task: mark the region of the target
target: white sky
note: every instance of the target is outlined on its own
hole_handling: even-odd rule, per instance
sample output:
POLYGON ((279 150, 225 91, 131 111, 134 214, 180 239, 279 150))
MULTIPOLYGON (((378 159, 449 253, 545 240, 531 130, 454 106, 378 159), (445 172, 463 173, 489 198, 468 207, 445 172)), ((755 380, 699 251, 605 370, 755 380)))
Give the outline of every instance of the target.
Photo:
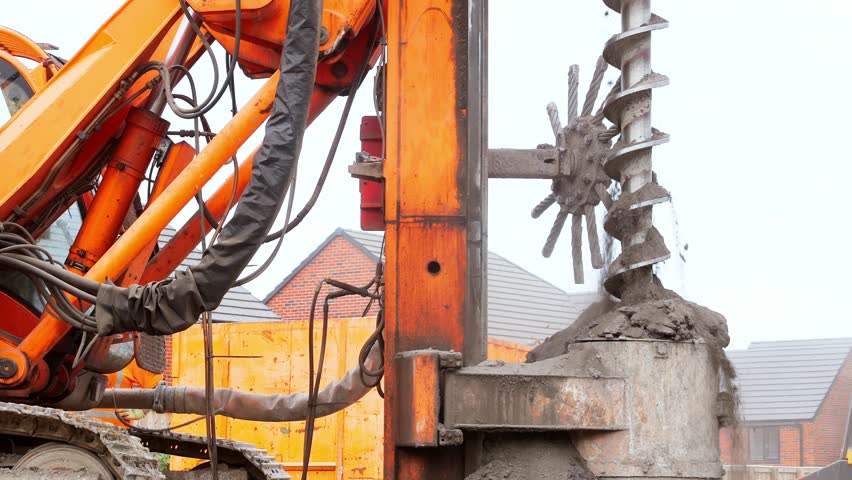
MULTIPOLYGON (((767 0, 699 2, 694 0, 654 0, 654 12, 672 22, 670 29, 654 34, 654 70, 671 77, 672 85, 654 93, 654 127, 673 135, 670 143, 654 150, 655 169, 662 185, 673 193, 680 243, 689 245, 685 264, 670 260, 662 272, 665 285, 728 316, 734 347, 745 348, 750 341, 852 336, 852 321, 844 306, 852 260, 840 251, 850 232, 844 189, 852 171, 852 158, 840 143, 852 101, 843 80, 852 74, 847 51, 852 42, 852 4, 835 0, 767 0)), ((505 2, 490 3, 489 122, 490 147, 528 148, 552 140, 544 107, 552 99, 565 111, 567 69, 572 62, 581 66, 581 99, 602 44, 619 29, 619 19, 598 0, 505 2)), ((489 248, 569 292, 596 289, 596 280, 587 266, 587 286, 573 286, 567 234, 549 260, 539 254, 555 213, 551 210, 538 220, 531 220, 529 210, 550 190, 547 181, 491 181, 489 187, 489 248)), ((357 121, 373 111, 367 88, 358 96, 332 172, 318 204, 304 224, 287 236, 282 253, 269 271, 248 288, 261 298, 337 227, 359 228, 357 183, 345 170, 359 148, 357 121)), ((1 22, 40 41, 59 45, 61 55, 69 58, 122 2, 115 0, 15 2, 15 8, 5 9, 1 22)), ((321 167, 342 106, 340 99, 308 130, 300 166, 296 210, 306 201, 321 167)), ((657 223, 673 253, 677 248, 670 207, 663 205, 655 210, 657 223)), ((258 83, 242 79, 238 84, 240 103, 250 97, 258 83)), ((229 116, 226 104, 210 117, 215 129, 222 126, 229 116)), ((194 70, 203 90, 210 65, 201 63, 194 70)), ((614 79, 618 73, 611 68, 606 79, 614 79)))

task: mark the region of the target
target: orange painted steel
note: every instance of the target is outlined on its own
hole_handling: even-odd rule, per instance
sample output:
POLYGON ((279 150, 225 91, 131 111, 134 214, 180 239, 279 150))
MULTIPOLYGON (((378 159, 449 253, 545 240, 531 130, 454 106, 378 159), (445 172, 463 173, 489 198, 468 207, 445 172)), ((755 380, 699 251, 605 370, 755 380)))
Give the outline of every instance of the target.
POLYGON ((28 73, 22 76, 36 91, 44 86, 44 84, 58 72, 59 68, 43 48, 24 35, 11 29, 0 26, 0 58, 4 58, 14 64, 19 71, 28 73), (39 64, 29 71, 24 65, 19 63, 16 57, 28 59, 39 64))
MULTIPOLYGON (((242 0, 241 5, 242 28, 239 55, 240 64, 247 75, 254 78, 265 76, 277 69, 280 62, 280 54, 288 18, 289 0, 242 0)), ((344 52, 348 55, 350 51, 352 40, 362 32, 372 19, 376 6, 375 0, 324 0, 322 23, 328 34, 320 46, 320 60, 329 63, 337 60, 337 56, 344 52)), ((190 6, 204 16, 206 26, 214 37, 227 50, 233 54, 235 41, 234 36, 234 27, 236 15, 234 0, 187 0, 190 6)))
POLYGON ((128 116, 124 133, 110 161, 107 165, 95 196, 69 253, 67 264, 85 272, 93 266, 114 242, 121 228, 130 207, 146 175, 146 171, 154 153, 166 133, 169 123, 152 113, 135 107, 128 116))
MULTIPOLYGON (((209 231, 213 227, 202 214, 196 213, 184 224, 167 244, 161 248, 157 254, 150 262, 139 280, 140 284, 160 280, 171 274, 200 242, 201 226, 199 222, 203 220, 205 231, 209 231)), ((231 174, 205 203, 206 207, 214 218, 219 221, 225 217, 225 210, 232 194, 237 200, 243 192, 251 177, 253 156, 258 152, 257 149, 239 164, 237 191, 233 193, 233 174, 231 174)), ((309 112, 308 125, 337 97, 336 93, 323 89, 318 88, 314 90, 309 112)))
MULTIPOLYGON (((375 36, 381 32, 374 23, 363 30, 351 43, 344 56, 333 64, 322 63, 318 66, 316 84, 313 92, 307 121, 309 125, 322 113, 341 92, 348 89, 356 79, 361 65, 366 58, 371 65, 375 63, 379 49, 375 47, 375 36), (342 75, 335 73, 334 65, 346 65, 346 73, 342 75)), ((204 217, 196 213, 180 229, 169 243, 165 245, 151 261, 140 279, 140 283, 159 280, 168 276, 199 243, 201 227, 199 221, 204 221, 205 231, 213 227, 204 217)), ((232 173, 206 203, 208 210, 218 222, 226 215, 225 209, 232 193, 233 175, 232 173)), ((237 198, 241 195, 251 175, 251 160, 253 155, 239 163, 237 198)))
MULTIPOLYGON (((199 244, 201 236, 201 226, 199 222, 203 220, 205 232, 210 232, 214 227, 203 214, 196 213, 178 231, 167 244, 163 246, 147 265, 140 277, 138 283, 142 284, 163 279, 173 272, 193 249, 199 244)), ((234 190, 233 175, 226 179, 216 192, 205 202, 205 206, 209 212, 217 221, 221 221, 225 216, 227 212, 225 212, 232 194, 237 201, 247 185, 251 176, 253 158, 259 149, 255 149, 250 155, 239 164, 236 190, 234 190)))
MULTIPOLYGON (((151 192, 151 196, 148 201, 156 199, 163 191, 193 159, 196 153, 195 149, 185 142, 181 142, 172 146, 164 161, 156 182, 151 192)), ((120 281, 120 285, 125 286, 136 283, 140 283, 140 277, 145 268, 158 241, 154 240, 145 245, 129 263, 120 281)))
POLYGON ((3 334, 0 338, 0 340, 4 340, 17 344, 38 324, 38 316, 12 296, 0 291, 0 312, 3 312, 4 319, 3 328, 3 334))
POLYGON ((110 104, 117 104, 120 100, 111 97, 122 80, 126 78, 154 53, 171 30, 179 16, 179 4, 171 0, 128 0, 61 70, 58 74, 6 123, 0 127, 0 158, 16 160, 6 163, 7 172, 0 180, 0 218, 30 218, 34 212, 19 210, 35 195, 52 197, 76 179, 73 175, 67 175, 75 152, 84 140, 77 136, 89 130, 97 118, 101 118, 110 104))
MULTIPOLYGON (((123 272, 128 264, 140 249, 155 239, 179 211, 236 151, 269 115, 279 75, 275 73, 254 96, 196 158, 162 193, 112 246, 85 275, 89 279, 102 282, 110 278, 115 278, 123 272)), ((24 340, 15 352, 0 352, 0 357, 18 360, 16 353, 23 352, 30 362, 41 360, 59 341, 71 327, 46 313, 39 324, 24 340)), ((29 370, 29 364, 18 364, 18 368, 25 372, 29 370)), ((13 382, 0 380, 0 384, 16 384, 13 382)))
POLYGON ((386 157, 384 170, 386 190, 386 337, 384 479, 422 480, 438 478, 456 480, 464 478, 465 460, 464 447, 412 448, 398 445, 398 436, 404 418, 413 414, 417 405, 403 404, 396 393, 403 382, 393 360, 397 353, 428 348, 465 353, 465 361, 469 361, 465 337, 476 334, 466 326, 468 275, 468 240, 467 177, 476 174, 467 168, 467 126, 464 99, 467 94, 467 70, 456 70, 466 64, 467 0, 397 0, 388 2, 388 57, 386 99, 386 157))
MULTIPOLYGON (((104 177, 88 211, 69 255, 68 261, 72 271, 83 273, 90 269, 115 239, 145 175, 145 171, 168 126, 168 122, 149 112, 136 108, 129 114, 127 125, 112 160, 105 170, 104 177)), ((22 341, 18 349, 30 362, 41 360, 71 328, 69 324, 55 317, 46 310, 39 323, 22 341)), ((27 372, 27 364, 18 364, 19 371, 27 372)), ((8 382, 13 385, 21 380, 17 378, 8 382)))
MULTIPOLYGON (((51 202, 56 195, 72 181, 91 175, 93 163, 107 144, 111 135, 121 127, 130 108, 146 99, 146 93, 119 110, 114 108, 122 99, 116 95, 109 101, 105 98, 143 59, 163 59, 177 31, 178 10, 173 1, 161 0, 143 3, 138 0, 129 0, 60 72, 48 88, 43 89, 12 119, 0 128, 0 139, 10 139, 0 150, 0 156, 16 154, 30 144, 39 146, 29 150, 20 174, 11 176, 26 183, 5 184, 0 180, 0 217, 11 217, 25 223, 51 202), (46 119, 52 119, 54 129, 45 142, 35 142, 21 132, 38 132, 42 138, 46 119), (65 100, 62 119, 53 106, 58 98, 71 95, 74 101, 65 100), (11 207, 27 200, 26 209, 11 207), (63 181, 51 182, 59 176, 63 181)), ((115 244, 113 232, 87 225, 82 229, 70 259, 79 274, 88 268, 87 278, 102 281, 120 276, 155 240, 157 235, 269 115, 279 75, 276 71, 245 108, 241 110, 171 185, 162 192, 115 244)), ((351 84, 358 66, 366 54, 375 62, 378 49, 369 52, 378 29, 374 28, 371 35, 363 34, 347 25, 346 35, 354 36, 345 55, 333 65, 326 63, 319 66, 311 118, 315 118, 340 91, 351 84)), ((0 357, 24 359, 19 364, 22 379, 26 378, 31 363, 38 363, 70 328, 47 313, 15 351, 0 352, 0 357)), ((129 188, 112 188, 101 184, 101 197, 132 198, 129 188)), ((151 72, 137 79, 131 93, 155 74, 151 72)), ((125 177, 141 180, 144 170, 136 171, 131 169, 125 177)), ((250 177, 250 163, 244 170, 241 192, 250 177)), ((190 63, 197 59, 199 51, 196 44, 190 63)), ((368 2, 347 2, 355 6, 373 5, 368 2)), ((361 8, 366 18, 374 12, 369 9, 361 8)))
POLYGON ((96 281, 103 281, 116 276, 123 271, 127 261, 133 258, 140 247, 156 239, 159 234, 175 216, 231 157, 236 154, 237 150, 266 119, 270 115, 279 75, 277 71, 259 90, 180 174, 146 209, 125 233, 111 247, 85 276, 96 281))

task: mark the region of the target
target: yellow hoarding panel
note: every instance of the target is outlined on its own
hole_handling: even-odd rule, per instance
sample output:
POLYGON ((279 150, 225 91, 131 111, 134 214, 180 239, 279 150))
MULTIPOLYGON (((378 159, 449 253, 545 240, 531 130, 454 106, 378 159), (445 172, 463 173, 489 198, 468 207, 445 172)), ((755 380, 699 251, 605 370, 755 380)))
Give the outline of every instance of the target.
MULTIPOLYGON (((214 362, 215 385, 259 393, 285 393, 308 392, 308 321, 290 321, 286 322, 217 324, 213 326, 214 362)), ((382 477, 383 402, 374 389, 358 403, 344 411, 316 420, 308 479, 313 480, 378 480, 382 477)), ((304 437, 304 422, 261 423, 217 417, 216 430, 219 437, 252 443, 268 451, 296 479, 300 478, 304 437)), ((356 365, 360 349, 375 327, 375 318, 329 320, 326 351, 320 385, 324 386, 337 379, 356 365)), ((204 374, 203 339, 199 325, 173 336, 172 373, 175 385, 203 386, 204 374)), ((490 338, 487 358, 512 362, 524 361, 526 353, 531 347, 490 338)), ((203 420, 177 431, 205 436, 206 427, 203 420)), ((318 366, 321 335, 321 321, 316 321, 314 336, 315 360, 318 366)), ((172 469, 189 469, 200 461, 172 458, 172 469)), ((176 425, 195 417, 190 415, 173 415, 171 422, 176 425)))

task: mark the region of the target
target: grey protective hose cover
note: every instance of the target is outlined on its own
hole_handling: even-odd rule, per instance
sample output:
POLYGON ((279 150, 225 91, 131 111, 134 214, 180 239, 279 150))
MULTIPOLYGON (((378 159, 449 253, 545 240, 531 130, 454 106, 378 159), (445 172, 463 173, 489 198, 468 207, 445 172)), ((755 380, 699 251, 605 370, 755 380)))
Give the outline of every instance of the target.
MULTIPOLYGON (((308 393, 280 394, 261 394, 241 392, 237 390, 216 388, 213 397, 213 409, 216 414, 238 419, 268 422, 305 421, 308 410, 308 393)), ((153 409, 163 412, 205 415, 207 411, 204 387, 160 387, 154 390, 126 389, 107 390, 98 406, 86 405, 78 408, 130 408, 153 409)), ((318 393, 316 415, 320 417, 337 412, 353 404, 366 395, 372 388, 365 385, 361 379, 359 366, 347 372, 341 379, 331 383, 318 393)), ((382 364, 380 347, 376 343, 371 350, 365 362, 366 369, 377 370, 382 364)))
POLYGON ((143 331, 150 334, 168 334, 184 330, 195 323, 202 312, 215 309, 259 248, 272 226, 283 203, 293 168, 299 157, 315 80, 319 44, 322 6, 322 0, 294 0, 290 2, 287 30, 281 61, 281 73, 271 115, 267 122, 263 142, 253 161, 252 177, 236 208, 234 215, 221 231, 218 242, 205 251, 200 262, 186 271, 177 273, 176 278, 124 288, 104 283, 98 291, 96 314, 99 335, 108 335, 130 331, 143 331))

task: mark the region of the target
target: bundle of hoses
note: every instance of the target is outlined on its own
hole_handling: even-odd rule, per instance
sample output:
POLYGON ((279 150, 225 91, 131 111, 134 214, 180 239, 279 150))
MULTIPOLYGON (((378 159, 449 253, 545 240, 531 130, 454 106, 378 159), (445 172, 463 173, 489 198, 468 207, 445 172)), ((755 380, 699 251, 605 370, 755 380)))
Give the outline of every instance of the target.
POLYGON ((223 227, 217 242, 205 251, 200 262, 170 279, 126 287, 92 281, 68 271, 39 246, 25 229, 14 223, 0 223, 0 268, 29 278, 37 294, 53 315, 77 328, 104 336, 130 331, 143 331, 150 334, 169 334, 181 331, 196 323, 202 312, 214 310, 264 241, 283 204, 301 149, 315 78, 319 46, 322 0, 294 0, 290 3, 286 37, 281 57, 280 78, 261 147, 253 160, 252 177, 238 204, 232 219, 223 227), (94 316, 90 313, 92 305, 96 305, 94 316), (79 299, 74 303, 69 296, 79 299))
POLYGON ((98 289, 95 313, 99 335, 109 335, 129 331, 143 331, 150 334, 168 334, 184 330, 196 322, 201 312, 214 310, 245 268, 268 234, 281 208, 301 149, 315 78, 319 46, 322 0, 293 0, 289 7, 286 36, 281 59, 281 73, 271 115, 267 122, 262 145, 253 160, 252 177, 236 208, 234 215, 221 231, 218 242, 205 251, 200 262, 185 271, 177 273, 174 279, 126 287, 104 284, 98 289))
MULTIPOLYGON (((211 400, 216 414, 238 419, 267 422, 304 421, 309 413, 310 399, 308 393, 279 394, 263 394, 249 393, 227 388, 217 388, 211 400)), ((79 409, 96 408, 119 408, 152 409, 160 413, 178 413, 204 415, 207 411, 204 387, 171 386, 162 385, 154 389, 107 389, 98 405, 80 405, 79 409)), ((366 395, 375 386, 366 384, 362 377, 360 366, 348 371, 342 378, 331 383, 321 390, 316 399, 315 417, 321 417, 335 413, 353 404, 366 395)), ((383 363, 380 345, 374 344, 367 357, 364 367, 370 370, 378 370, 383 363)))
POLYGON ((87 313, 84 303, 94 304, 101 284, 75 274, 65 269, 62 264, 54 260, 46 249, 38 245, 26 229, 15 223, 3 221, 0 225, 0 269, 4 269, 2 282, 9 285, 17 285, 16 292, 22 293, 18 276, 22 275, 29 283, 36 298, 26 298, 34 303, 40 301, 52 314, 75 327, 90 332, 97 332, 97 325, 95 317, 87 313), (76 306, 69 298, 66 293, 78 299, 76 306))

